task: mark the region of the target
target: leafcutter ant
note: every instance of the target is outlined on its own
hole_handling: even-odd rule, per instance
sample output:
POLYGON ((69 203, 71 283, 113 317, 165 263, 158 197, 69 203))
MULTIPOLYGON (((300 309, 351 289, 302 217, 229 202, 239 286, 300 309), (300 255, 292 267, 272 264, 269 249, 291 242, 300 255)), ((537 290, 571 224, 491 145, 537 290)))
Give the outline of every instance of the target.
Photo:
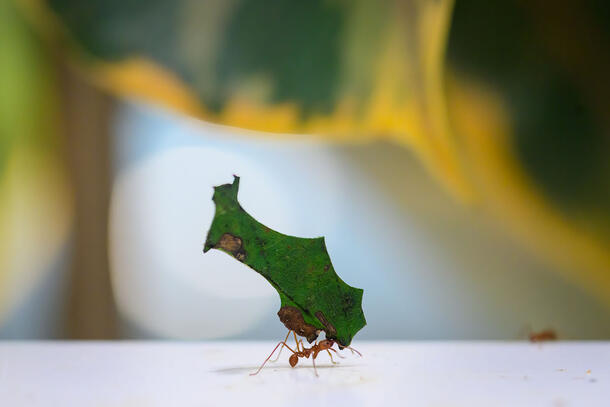
MULTIPOLYGON (((277 361, 284 347, 293 352, 289 359, 289 363, 293 368, 297 365, 299 358, 309 358, 311 355, 315 375, 318 376, 315 360, 320 352, 326 351, 329 355, 332 363, 337 364, 333 359, 331 351, 335 353, 339 357, 343 358, 333 346, 336 342, 331 339, 325 339, 314 343, 314 345, 309 348, 305 347, 302 340, 298 340, 295 331, 289 331, 284 340, 279 342, 268 357, 265 360, 256 372, 249 374, 254 375, 258 374, 280 346, 281 347, 277 357, 274 361, 277 361), (292 349, 286 342, 292 332, 293 333, 296 345, 296 350, 292 349)), ((362 356, 360 352, 348 346, 347 348, 352 352, 362 356)))
POLYGON ((530 324, 526 324, 523 329, 522 333, 520 337, 526 336, 529 342, 534 343, 539 343, 558 340, 557 332, 553 329, 549 328, 539 331, 535 331, 531 328, 530 324))
POLYGON ((547 329, 539 332, 530 332, 528 336, 529 341, 533 343, 536 343, 549 341, 553 341, 557 340, 557 335, 555 331, 551 329, 547 329))

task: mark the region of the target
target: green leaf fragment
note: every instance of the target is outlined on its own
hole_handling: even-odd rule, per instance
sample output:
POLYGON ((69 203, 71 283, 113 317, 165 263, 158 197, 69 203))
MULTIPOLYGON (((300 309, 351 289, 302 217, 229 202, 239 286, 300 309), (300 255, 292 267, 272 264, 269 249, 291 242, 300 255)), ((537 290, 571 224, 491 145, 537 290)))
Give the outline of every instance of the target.
POLYGON ((239 177, 235 176, 233 183, 221 185, 214 188, 213 200, 216 206, 215 215, 204 246, 204 253, 213 248, 227 253, 250 267, 260 274, 278 291, 281 301, 281 308, 278 314, 285 325, 310 341, 315 339, 319 331, 325 331, 327 338, 336 340, 341 346, 348 346, 356 333, 367 324, 361 306, 363 290, 349 286, 339 278, 334 269, 327 251, 324 238, 301 238, 282 234, 271 229, 258 222, 243 209, 238 201, 239 177))

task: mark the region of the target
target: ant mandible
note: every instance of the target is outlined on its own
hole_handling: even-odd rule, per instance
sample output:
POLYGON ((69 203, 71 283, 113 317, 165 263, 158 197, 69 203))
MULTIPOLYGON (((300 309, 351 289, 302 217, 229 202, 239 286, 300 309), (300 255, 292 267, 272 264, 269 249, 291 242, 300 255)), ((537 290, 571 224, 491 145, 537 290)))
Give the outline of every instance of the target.
MULTIPOLYGON (((284 347, 290 350, 292 354, 289 359, 289 363, 293 368, 297 365, 299 358, 308 358, 312 355, 312 361, 315 375, 319 377, 316 366, 315 360, 320 352, 325 351, 329 354, 332 364, 338 364, 334 361, 330 350, 336 353, 338 357, 344 358, 333 347, 336 342, 331 339, 325 339, 315 343, 312 347, 308 348, 303 345, 302 340, 298 340, 295 332, 293 331, 289 331, 284 340, 279 342, 270 354, 256 372, 249 374, 251 375, 255 375, 259 373, 275 352, 278 347, 282 346, 275 361, 277 361, 284 347), (293 333, 296 345, 296 350, 294 350, 286 343, 291 332, 293 333)), ((353 353, 357 353, 359 356, 363 356, 360 352, 348 346, 347 348, 353 353)))

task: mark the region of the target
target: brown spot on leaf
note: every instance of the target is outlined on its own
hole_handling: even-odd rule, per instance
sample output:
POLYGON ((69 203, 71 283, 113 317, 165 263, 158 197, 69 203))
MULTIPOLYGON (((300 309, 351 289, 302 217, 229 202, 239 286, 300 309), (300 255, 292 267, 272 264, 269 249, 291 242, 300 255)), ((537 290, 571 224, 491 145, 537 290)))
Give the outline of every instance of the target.
POLYGON ((305 337, 309 343, 313 342, 318 336, 318 330, 312 325, 306 323, 301 312, 298 308, 290 306, 283 306, 278 312, 279 320, 285 325, 287 329, 294 331, 297 335, 305 337))
POLYGON ((328 271, 330 267, 330 264, 328 264, 324 266, 324 271, 328 271))
POLYGON ((242 240, 238 237, 228 233, 224 233, 221 237, 216 247, 223 249, 230 252, 234 252, 240 249, 242 245, 242 240))
POLYGON ((243 249, 242 244, 242 239, 229 233, 224 233, 221 237, 215 248, 222 249, 226 251, 231 253, 236 259, 243 262, 246 257, 246 253, 243 249))
POLYGON ((326 328, 325 331, 328 337, 333 338, 335 338, 337 334, 336 329, 326 318, 322 311, 318 311, 314 314, 322 324, 326 328))

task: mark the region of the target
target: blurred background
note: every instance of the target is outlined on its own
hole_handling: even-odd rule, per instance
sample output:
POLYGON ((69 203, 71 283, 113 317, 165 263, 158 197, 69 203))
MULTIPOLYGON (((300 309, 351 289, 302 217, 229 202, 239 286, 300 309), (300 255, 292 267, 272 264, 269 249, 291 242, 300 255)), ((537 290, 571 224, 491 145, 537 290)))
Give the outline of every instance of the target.
POLYGON ((219 339, 277 339, 286 333, 276 314, 280 298, 263 277, 218 251, 201 252, 213 216, 212 187, 241 176, 240 200, 245 209, 264 224, 283 233, 305 237, 324 236, 336 270, 346 283, 364 289, 363 306, 368 323, 357 339, 525 339, 531 330, 553 329, 561 339, 610 339, 610 39, 610 9, 604 0, 571 1, 395 0, 378 1, 132 0, 2 0, 0 10, 0 339, 108 339, 131 338, 219 339))

